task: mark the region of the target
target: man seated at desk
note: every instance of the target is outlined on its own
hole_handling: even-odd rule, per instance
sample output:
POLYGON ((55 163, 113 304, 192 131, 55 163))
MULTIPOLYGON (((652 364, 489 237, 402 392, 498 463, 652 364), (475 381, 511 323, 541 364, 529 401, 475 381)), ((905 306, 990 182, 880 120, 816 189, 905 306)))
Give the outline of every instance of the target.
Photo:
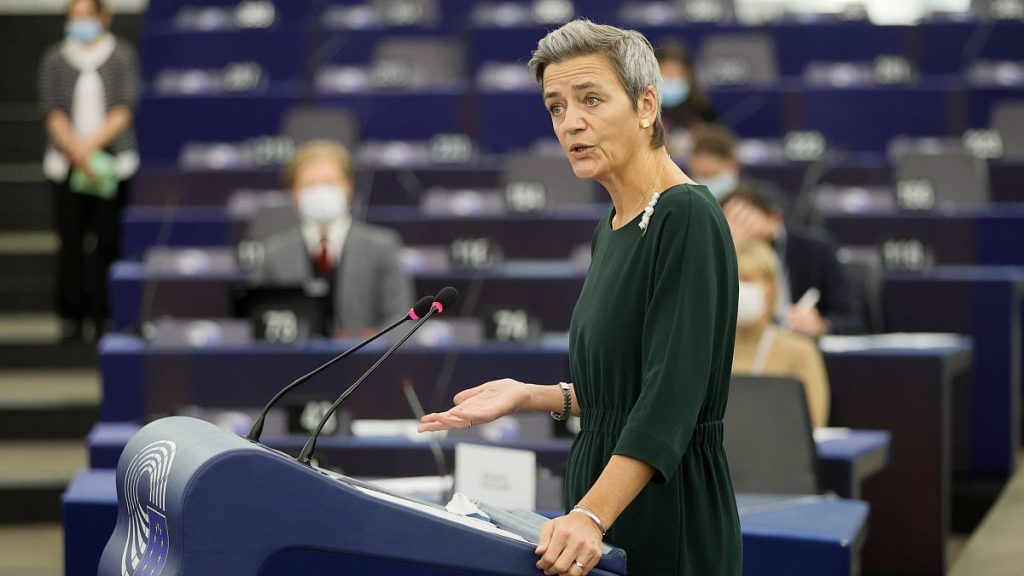
POLYGON ((824 233, 788 226, 784 223, 782 212, 771 198, 750 185, 742 184, 720 200, 735 242, 739 245, 749 241, 760 241, 771 245, 780 260, 778 304, 774 311, 776 319, 792 330, 813 337, 829 334, 849 334, 863 332, 864 322, 859 304, 845 270, 838 260, 836 246, 824 233))
POLYGON ((321 140, 308 143, 299 148, 284 171, 284 182, 298 211, 298 224, 287 226, 262 238, 250 238, 261 241, 264 255, 252 271, 252 279, 255 284, 296 285, 314 278, 327 279, 329 287, 328 307, 333 321, 333 334, 340 336, 357 336, 379 327, 403 315, 415 299, 412 281, 401 266, 400 255, 403 246, 399 235, 393 231, 355 220, 350 213, 354 179, 349 152, 338 143, 321 140))

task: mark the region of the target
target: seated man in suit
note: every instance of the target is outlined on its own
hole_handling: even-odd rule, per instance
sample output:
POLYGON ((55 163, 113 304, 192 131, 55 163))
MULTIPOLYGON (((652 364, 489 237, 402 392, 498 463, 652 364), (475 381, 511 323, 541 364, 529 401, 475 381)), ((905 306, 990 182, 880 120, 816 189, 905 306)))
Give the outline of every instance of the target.
POLYGON ((333 332, 340 336, 353 336, 373 331, 403 315, 414 301, 413 282, 401 266, 400 254, 403 247, 400 237, 394 231, 355 220, 350 213, 354 179, 349 152, 342 146, 334 142, 320 140, 305 144, 297 151, 284 171, 284 182, 298 211, 298 222, 294 221, 294 208, 288 208, 291 217, 259 239, 265 251, 262 260, 252 271, 252 281, 263 284, 298 284, 317 277, 327 280, 330 287, 329 305, 333 319, 333 332))
POLYGON ((749 185, 742 184, 720 201, 737 246, 750 241, 766 242, 773 247, 782 265, 779 276, 779 293, 775 315, 785 326, 797 332, 814 337, 826 334, 848 334, 864 332, 864 323, 859 304, 846 273, 836 255, 836 246, 824 233, 801 229, 784 223, 781 211, 771 198, 749 185))

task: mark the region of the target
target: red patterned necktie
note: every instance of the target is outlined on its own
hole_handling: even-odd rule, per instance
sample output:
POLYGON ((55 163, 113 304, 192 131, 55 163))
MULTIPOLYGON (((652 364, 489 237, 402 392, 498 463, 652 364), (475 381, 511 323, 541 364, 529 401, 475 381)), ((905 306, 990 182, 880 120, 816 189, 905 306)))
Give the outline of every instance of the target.
POLYGON ((331 262, 328 247, 328 240, 326 234, 321 237, 320 246, 320 251, 317 260, 318 272, 322 277, 327 278, 330 276, 331 268, 331 262))

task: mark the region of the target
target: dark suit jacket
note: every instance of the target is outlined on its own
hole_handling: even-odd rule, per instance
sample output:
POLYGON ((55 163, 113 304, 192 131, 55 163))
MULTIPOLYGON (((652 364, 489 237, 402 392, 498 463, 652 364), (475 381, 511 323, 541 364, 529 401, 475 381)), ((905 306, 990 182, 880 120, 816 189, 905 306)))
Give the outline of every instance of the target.
POLYGON ((791 296, 796 301, 811 287, 817 288, 822 294, 817 308, 830 325, 830 333, 837 334, 864 333, 865 324, 859 300, 841 263, 837 260, 835 243, 823 233, 787 227, 786 232, 785 263, 791 296))
MULTIPOLYGON (((344 244, 340 265, 336 268, 333 286, 335 327, 353 334, 365 328, 381 327, 405 314, 414 303, 414 290, 412 280, 401 266, 400 257, 402 243, 398 234, 391 230, 353 220, 344 244)), ((299 227, 295 227, 274 234, 263 241, 265 253, 262 265, 253 271, 252 278, 254 282, 285 284, 301 283, 313 276, 312 261, 299 227)))

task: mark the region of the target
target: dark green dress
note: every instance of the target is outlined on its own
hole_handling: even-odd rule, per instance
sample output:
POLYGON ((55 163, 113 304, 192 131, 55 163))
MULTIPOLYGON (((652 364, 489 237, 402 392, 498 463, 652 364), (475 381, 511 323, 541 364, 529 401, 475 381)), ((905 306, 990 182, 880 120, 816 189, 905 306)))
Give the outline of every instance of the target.
POLYGON ((639 228, 640 216, 618 230, 611 230, 612 211, 598 226, 593 237, 591 267, 573 314, 570 332, 570 361, 574 387, 581 410, 581 430, 572 447, 566 473, 566 509, 579 502, 595 482, 614 453, 641 460, 653 466, 656 475, 609 529, 606 541, 627 550, 629 575, 740 575, 743 549, 736 505, 722 438, 734 346, 738 284, 735 249, 720 207, 704 186, 678 185, 661 194, 645 235, 639 228))

